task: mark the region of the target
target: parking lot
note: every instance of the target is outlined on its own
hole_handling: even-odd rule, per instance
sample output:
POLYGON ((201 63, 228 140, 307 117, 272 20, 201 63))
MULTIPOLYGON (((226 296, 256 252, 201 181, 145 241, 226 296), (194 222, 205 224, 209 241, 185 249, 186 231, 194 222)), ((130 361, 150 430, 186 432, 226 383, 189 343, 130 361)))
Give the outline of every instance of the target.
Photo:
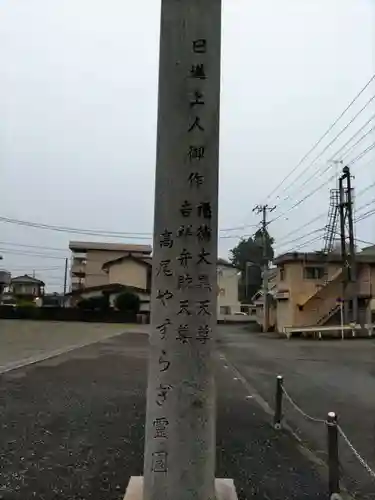
POLYGON ((134 325, 102 324, 88 323, 32 321, 0 320, 0 373, 16 366, 36 360, 74 348, 105 339, 115 335, 121 333, 130 328, 134 331, 141 330, 141 328, 134 325))
MULTIPOLYGON (((220 329, 220 349, 224 352, 229 364, 234 366, 247 382, 249 390, 259 395, 261 404, 266 403, 269 407, 274 408, 276 376, 280 374, 284 377, 284 385, 290 396, 304 412, 315 419, 324 420, 330 410, 337 413, 340 425, 356 449, 375 471, 375 341, 370 339, 339 340, 327 341, 296 339, 287 340, 276 335, 251 333, 243 328, 232 327, 227 329, 220 329)), ((311 449, 318 458, 326 458, 327 442, 325 424, 306 418, 283 397, 284 417, 307 448, 311 449)), ((375 480, 359 463, 350 449, 341 437, 340 442, 340 463, 342 475, 351 493, 359 498, 373 497, 375 480)))
MULTIPOLYGON (((16 321, 10 330, 25 331, 26 338, 19 337, 19 351, 13 346, 11 362, 21 362, 30 352, 45 355, 58 349, 70 351, 51 358, 0 374, 0 449, 0 500, 22 500, 35 498, 42 500, 122 500, 130 475, 142 475, 143 463, 146 376, 148 349, 148 335, 129 327, 117 326, 81 325, 76 330, 74 325, 42 324, 31 324, 32 332, 23 321, 19 328, 16 321), (81 348, 71 349, 72 345, 86 342, 92 339, 96 342, 81 348), (49 332, 57 337, 54 342, 48 344, 49 332), (65 339, 57 341, 59 331, 65 339), (41 338, 48 343, 41 346, 41 338)), ((324 471, 307 457, 290 434, 273 430, 269 417, 253 399, 249 398, 247 390, 225 366, 225 362, 218 355, 216 368, 218 393, 217 416, 217 477, 233 477, 240 499, 314 500, 327 498, 327 485, 324 471)), ((7 335, 0 334, 0 343, 9 343, 9 329, 7 335)), ((3 355, 2 362, 9 366, 10 360, 3 355)))
MULTIPOLYGON (((0 404, 1 448, 5 453, 0 461, 0 500, 11 500, 37 497, 46 500, 54 498, 79 499, 121 499, 130 475, 142 474, 143 436, 147 359, 148 327, 132 325, 0 321, 0 404), (71 479, 78 471, 80 480, 71 479)), ((284 398, 283 405, 284 418, 294 434, 273 431, 272 424, 276 376, 283 375, 286 390, 301 409, 315 419, 324 420, 329 410, 337 412, 340 424, 355 447, 371 467, 375 469, 375 387, 374 378, 375 344, 373 340, 318 341, 297 339, 289 341, 272 334, 251 333, 241 326, 220 326, 219 331, 219 346, 217 370, 218 392, 217 459, 219 476, 234 477, 240 498, 326 498, 326 472, 315 459, 326 460, 326 428, 324 424, 307 419, 284 398)), ((340 443, 340 466, 344 482, 353 498, 371 499, 374 491, 373 480, 341 438, 340 443)))

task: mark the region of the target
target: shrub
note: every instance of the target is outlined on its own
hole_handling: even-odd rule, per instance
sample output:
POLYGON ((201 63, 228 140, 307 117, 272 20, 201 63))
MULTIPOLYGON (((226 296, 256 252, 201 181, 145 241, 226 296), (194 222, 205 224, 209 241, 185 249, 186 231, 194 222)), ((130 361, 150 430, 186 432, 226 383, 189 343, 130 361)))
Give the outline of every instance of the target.
POLYGON ((140 301, 139 297, 135 294, 131 292, 123 292, 116 297, 115 303, 116 309, 123 312, 127 312, 138 313, 140 308, 140 301))
POLYGON ((95 310, 100 310, 102 311, 107 309, 108 307, 108 303, 105 297, 101 296, 96 296, 98 297, 93 297, 85 298, 78 302, 77 306, 82 309, 94 311, 95 310))

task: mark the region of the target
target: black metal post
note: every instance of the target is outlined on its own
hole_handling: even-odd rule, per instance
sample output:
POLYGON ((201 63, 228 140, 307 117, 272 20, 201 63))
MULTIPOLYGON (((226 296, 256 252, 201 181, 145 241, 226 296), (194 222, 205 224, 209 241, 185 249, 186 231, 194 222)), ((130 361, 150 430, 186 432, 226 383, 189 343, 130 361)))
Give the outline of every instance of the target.
POLYGON ((350 281, 352 305, 352 315, 351 319, 353 323, 357 323, 359 318, 358 317, 358 292, 357 281, 356 258, 356 252, 354 234, 353 207, 353 189, 351 183, 351 175, 349 167, 345 166, 343 170, 344 175, 346 175, 347 183, 347 205, 348 221, 349 241, 350 263, 350 281))
POLYGON ((280 375, 278 375, 276 381, 276 390, 275 403, 274 424, 274 428, 279 430, 280 428, 281 430, 282 410, 282 406, 283 384, 283 377, 280 375))
POLYGON ((338 440, 337 417, 334 412, 329 412, 327 419, 327 427, 328 449, 328 470, 329 494, 330 498, 333 494, 340 494, 339 475, 339 467, 338 444, 338 440))

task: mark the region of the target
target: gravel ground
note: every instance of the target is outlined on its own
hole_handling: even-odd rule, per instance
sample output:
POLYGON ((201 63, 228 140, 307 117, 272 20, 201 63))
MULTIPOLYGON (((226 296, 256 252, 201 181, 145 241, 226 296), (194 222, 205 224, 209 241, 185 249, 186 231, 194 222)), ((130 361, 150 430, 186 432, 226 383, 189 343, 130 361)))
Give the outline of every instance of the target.
MULTIPOLYGON (((325 419, 329 411, 335 411, 339 417, 339 423, 355 447, 375 471, 375 426, 374 422, 375 404, 375 341, 370 339, 340 341, 288 340, 269 334, 265 335, 250 333, 242 328, 230 327, 220 330, 220 347, 228 359, 270 406, 274 407, 276 376, 281 373, 284 377, 284 385, 290 395, 307 414, 320 419, 325 419)), ((340 439, 340 458, 342 478, 353 497, 363 500, 375 498, 374 480, 358 461, 342 439, 340 439)), ((284 414, 286 419, 307 447, 311 448, 319 458, 326 459, 326 424, 311 422, 299 414, 284 398, 284 414)))
POLYGON ((32 321, 22 320, 0 320, 0 373, 13 365, 27 361, 31 358, 35 358, 44 357, 52 352, 63 351, 75 346, 82 345, 107 338, 122 332, 127 329, 141 329, 142 327, 131 325, 107 324, 63 322, 32 321))
MULTIPOLYGON (((0 500, 23 500, 35 498, 39 500, 122 500, 130 475, 142 475, 147 343, 147 335, 127 333, 40 363, 5 373, 0 376, 0 450, 0 500)), ((269 424, 269 419, 253 400, 247 399, 244 387, 225 370, 222 361, 218 361, 217 376, 218 388, 217 457, 217 476, 234 478, 240 499, 311 499, 326 498, 326 483, 314 465, 300 451, 294 439, 284 432, 276 433, 269 424)))

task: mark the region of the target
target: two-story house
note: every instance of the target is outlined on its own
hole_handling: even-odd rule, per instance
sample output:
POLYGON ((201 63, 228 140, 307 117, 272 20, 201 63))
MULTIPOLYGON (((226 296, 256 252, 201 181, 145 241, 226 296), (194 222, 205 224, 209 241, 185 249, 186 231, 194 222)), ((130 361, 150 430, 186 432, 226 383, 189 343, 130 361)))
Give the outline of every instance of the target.
POLYGON ((44 291, 45 283, 38 279, 28 275, 23 275, 11 279, 9 289, 10 294, 17 300, 29 300, 33 301, 38 298, 42 297, 44 295, 44 291))
MULTIPOLYGON (((297 327, 323 325, 330 323, 340 324, 340 307, 343 297, 343 283, 344 279, 341 255, 337 252, 326 255, 320 252, 312 252, 306 253, 292 252, 277 257, 274 262, 278 269, 277 280, 277 290, 275 294, 275 314, 277 331, 282 331, 286 327, 297 327)), ((375 284, 375 252, 374 247, 369 247, 356 255, 357 266, 357 280, 356 284, 359 308, 359 318, 364 324, 369 317, 370 309, 373 305, 372 297, 375 284)))

